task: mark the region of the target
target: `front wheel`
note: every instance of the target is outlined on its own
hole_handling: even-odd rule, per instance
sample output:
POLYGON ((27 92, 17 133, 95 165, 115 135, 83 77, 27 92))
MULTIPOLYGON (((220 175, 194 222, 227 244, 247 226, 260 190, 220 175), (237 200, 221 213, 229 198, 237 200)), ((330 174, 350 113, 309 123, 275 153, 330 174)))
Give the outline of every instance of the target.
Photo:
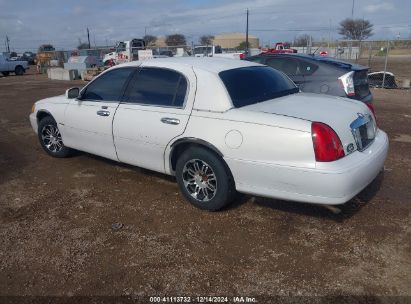
POLYGON ((65 146, 64 146, 61 135, 56 122, 52 117, 48 116, 48 117, 43 118, 40 122, 38 126, 38 137, 41 145, 46 152, 51 156, 61 158, 69 156, 71 153, 71 149, 65 146))
POLYGON ((21 66, 17 66, 15 69, 15 74, 19 76, 23 75, 25 71, 23 67, 21 66))
POLYGON ((222 159, 211 151, 198 147, 191 147, 184 152, 178 160, 176 166, 176 176, 177 182, 183 194, 190 203, 199 208, 211 211, 216 211, 227 205, 233 200, 235 193, 234 181, 228 168, 222 159))

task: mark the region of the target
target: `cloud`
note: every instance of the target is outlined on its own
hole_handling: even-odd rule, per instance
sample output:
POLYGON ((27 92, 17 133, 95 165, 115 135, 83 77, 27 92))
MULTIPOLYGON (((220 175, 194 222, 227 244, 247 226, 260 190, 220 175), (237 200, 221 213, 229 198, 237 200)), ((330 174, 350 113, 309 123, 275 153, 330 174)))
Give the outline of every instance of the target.
POLYGON ((373 13, 381 11, 389 11, 394 9, 394 5, 391 3, 387 2, 384 2, 376 4, 371 4, 364 7, 366 8, 364 8, 366 12, 373 13))

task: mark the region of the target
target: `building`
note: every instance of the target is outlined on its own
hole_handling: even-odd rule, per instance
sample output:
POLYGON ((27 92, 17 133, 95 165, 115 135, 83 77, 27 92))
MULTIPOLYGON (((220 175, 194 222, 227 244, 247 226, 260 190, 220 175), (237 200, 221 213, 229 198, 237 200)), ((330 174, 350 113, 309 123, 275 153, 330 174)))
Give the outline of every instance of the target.
MULTIPOLYGON (((222 33, 224 34, 216 35, 213 41, 214 46, 215 45, 219 45, 223 48, 234 48, 238 47, 241 43, 246 41, 246 34, 244 33, 222 33)), ((249 47, 252 48, 258 48, 259 46, 259 38, 255 37, 256 36, 249 35, 248 40, 249 38, 249 47)))

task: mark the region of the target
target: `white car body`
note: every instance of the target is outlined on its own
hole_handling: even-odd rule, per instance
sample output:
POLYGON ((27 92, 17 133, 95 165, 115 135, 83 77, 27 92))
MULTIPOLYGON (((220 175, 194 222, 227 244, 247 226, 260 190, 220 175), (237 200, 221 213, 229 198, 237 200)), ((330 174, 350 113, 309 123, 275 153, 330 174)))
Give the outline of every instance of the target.
POLYGON ((70 99, 63 95, 38 101, 30 118, 34 132, 38 131, 39 118, 44 112, 52 115, 58 125, 65 146, 87 152, 118 161, 171 175, 175 174, 171 161, 171 155, 176 145, 183 142, 193 142, 219 153, 233 175, 236 190, 245 193, 279 199, 322 204, 341 204, 347 202, 369 184, 383 168, 388 149, 388 139, 385 133, 377 127, 374 141, 363 151, 354 150, 340 159, 330 162, 318 162, 315 158, 311 130, 313 121, 325 123, 332 127, 340 138, 345 152, 348 146, 357 144, 349 126, 360 115, 373 115, 363 103, 351 99, 322 95, 299 93, 278 98, 239 108, 234 108, 228 92, 218 74, 222 71, 243 67, 260 66, 256 63, 224 59, 190 58, 161 59, 128 63, 108 70, 126 67, 159 67, 177 71, 185 76, 189 83, 184 106, 179 108, 110 102, 95 102, 70 99), (111 114, 106 117, 95 115, 103 108, 111 114), (179 121, 179 124, 162 123, 163 118, 179 121))

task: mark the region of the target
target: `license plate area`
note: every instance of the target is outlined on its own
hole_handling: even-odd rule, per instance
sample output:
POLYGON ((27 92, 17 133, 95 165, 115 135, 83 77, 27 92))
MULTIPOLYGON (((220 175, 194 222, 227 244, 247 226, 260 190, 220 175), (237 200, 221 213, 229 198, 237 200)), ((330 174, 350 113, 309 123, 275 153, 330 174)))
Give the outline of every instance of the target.
POLYGON ((363 151, 372 143, 375 138, 376 129, 374 121, 371 115, 366 115, 358 113, 358 118, 354 121, 350 125, 352 133, 356 142, 358 152, 359 151, 363 151))

